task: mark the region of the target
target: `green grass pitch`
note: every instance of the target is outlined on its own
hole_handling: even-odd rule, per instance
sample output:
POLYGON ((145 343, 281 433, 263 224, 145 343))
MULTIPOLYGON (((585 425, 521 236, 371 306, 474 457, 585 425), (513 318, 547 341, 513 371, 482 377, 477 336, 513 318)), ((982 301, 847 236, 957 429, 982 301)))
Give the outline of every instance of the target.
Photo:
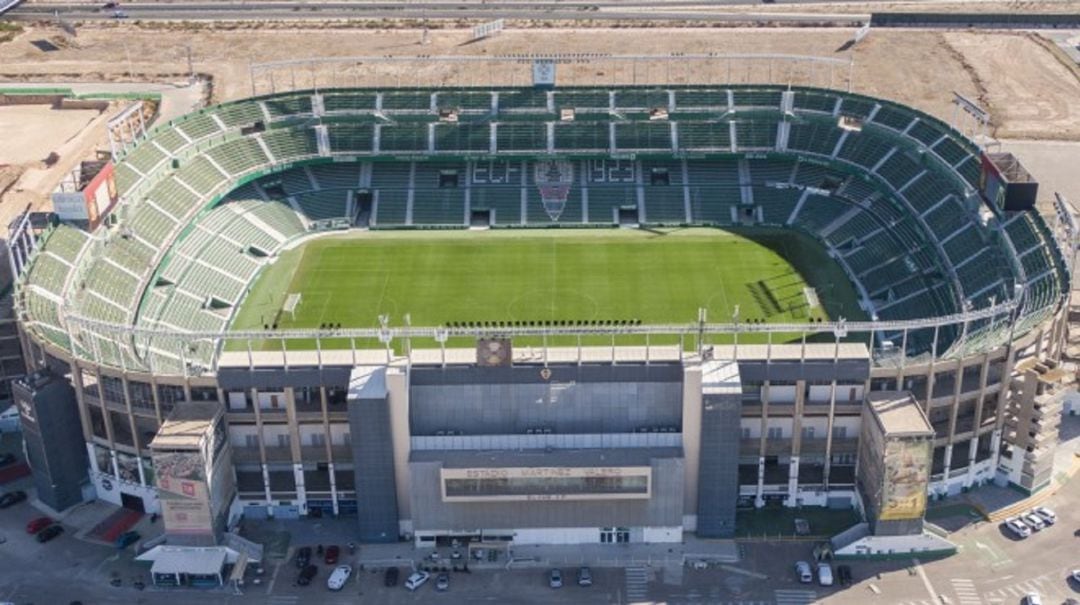
POLYGON ((261 275, 239 310, 233 329, 258 328, 277 323, 279 328, 314 328, 326 323, 352 327, 375 327, 379 314, 389 314, 391 325, 401 325, 408 313, 414 326, 437 326, 447 322, 638 319, 647 324, 695 322, 699 306, 707 309, 709 322, 729 322, 737 305, 739 321, 802 322, 819 318, 864 318, 849 280, 816 242, 793 231, 756 228, 742 231, 693 228, 661 230, 573 230, 411 231, 354 233, 318 238, 285 253, 261 275), (297 291, 303 295, 294 320, 281 310, 286 295, 297 291), (813 288, 821 306, 810 306, 806 288, 813 288))

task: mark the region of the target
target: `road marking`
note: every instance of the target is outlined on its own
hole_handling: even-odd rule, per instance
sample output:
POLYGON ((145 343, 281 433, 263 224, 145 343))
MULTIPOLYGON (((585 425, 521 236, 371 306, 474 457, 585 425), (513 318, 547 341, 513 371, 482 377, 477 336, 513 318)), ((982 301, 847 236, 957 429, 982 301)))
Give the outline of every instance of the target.
POLYGON ((982 600, 979 595, 974 583, 971 579, 955 578, 950 580, 954 591, 957 595, 960 605, 982 605, 982 600))
POLYGON ((931 600, 935 602, 939 601, 939 598, 924 570, 922 565, 918 559, 912 559, 916 570, 926 589, 931 598, 931 600))
POLYGON ((774 597, 777 605, 809 605, 813 603, 817 600, 817 592, 813 590, 778 589, 774 591, 774 597))
POLYGON ((645 599, 648 591, 648 573, 646 569, 638 567, 629 567, 624 570, 626 592, 628 599, 632 601, 645 599))
POLYGON ((719 567, 724 570, 734 573, 740 574, 759 579, 766 579, 768 578, 767 574, 752 571, 739 568, 731 565, 721 564, 719 567))
POLYGON ((270 581, 267 586, 266 593, 269 596, 272 592, 275 584, 279 573, 282 567, 284 567, 289 559, 286 560, 277 564, 272 575, 270 581))

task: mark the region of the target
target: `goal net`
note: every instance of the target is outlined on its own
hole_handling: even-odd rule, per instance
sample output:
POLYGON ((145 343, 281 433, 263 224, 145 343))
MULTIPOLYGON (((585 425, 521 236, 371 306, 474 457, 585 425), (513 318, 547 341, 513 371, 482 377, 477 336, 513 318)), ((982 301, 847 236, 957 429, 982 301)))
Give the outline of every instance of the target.
POLYGON ((292 320, 295 320, 295 312, 302 300, 302 293, 289 293, 287 296, 282 309, 284 313, 289 313, 292 320))

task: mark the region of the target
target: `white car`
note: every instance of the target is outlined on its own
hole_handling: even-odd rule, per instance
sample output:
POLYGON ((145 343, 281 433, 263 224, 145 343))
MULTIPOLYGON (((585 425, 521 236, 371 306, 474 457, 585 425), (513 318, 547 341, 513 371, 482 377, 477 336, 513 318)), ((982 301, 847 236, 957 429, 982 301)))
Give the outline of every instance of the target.
POLYGON ((818 581, 821 586, 832 586, 834 581, 832 569, 830 565, 826 563, 819 563, 817 568, 818 574, 818 581))
POLYGON ((1021 515, 1021 520, 1030 527, 1033 531, 1039 531, 1043 529, 1048 525, 1037 515, 1031 512, 1021 515))
POLYGON ((348 565, 339 565, 333 571, 327 581, 327 586, 330 590, 337 591, 343 588, 352 574, 352 567, 348 565))
POLYGON ((1072 570, 1070 575, 1071 575, 1072 580, 1077 583, 1080 584, 1080 569, 1076 569, 1072 570))
POLYGON ((1022 605, 1043 605, 1043 602, 1039 593, 1033 592, 1026 594, 1022 601, 1022 605))
POLYGON ((1031 535, 1032 531, 1026 524, 1017 517, 1009 517, 1004 522, 1005 525, 1010 531, 1021 539, 1026 538, 1031 535))
POLYGON ((412 573, 403 585, 407 590, 414 591, 424 584, 430 577, 430 573, 423 571, 412 573))
POLYGON ((1042 506, 1034 507, 1031 512, 1039 517, 1048 525, 1052 525, 1056 523, 1057 516, 1053 510, 1042 506))
POLYGON ((801 583, 813 583, 813 575, 809 563, 802 561, 798 561, 795 566, 796 575, 801 583))

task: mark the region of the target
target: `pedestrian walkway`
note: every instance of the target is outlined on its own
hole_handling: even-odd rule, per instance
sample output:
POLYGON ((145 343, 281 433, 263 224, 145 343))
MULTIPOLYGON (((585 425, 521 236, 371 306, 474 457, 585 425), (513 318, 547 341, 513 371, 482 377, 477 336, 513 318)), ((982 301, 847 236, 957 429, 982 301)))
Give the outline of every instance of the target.
POLYGON ((639 567, 629 567, 625 569, 625 583, 627 600, 631 602, 641 601, 646 599, 648 591, 648 572, 645 568, 639 567))
POLYGON ((1033 592, 1038 593, 1045 599, 1051 599, 1047 602, 1056 602, 1052 600, 1059 597, 1062 584, 1059 578, 1053 577, 1049 573, 1035 578, 1018 582, 983 593, 985 600, 992 605, 1017 602, 1026 595, 1033 592))
POLYGON ((817 598, 817 594, 815 590, 799 589, 776 589, 774 594, 776 605, 809 605, 816 602, 817 598))
POLYGON ((953 589, 956 594, 959 605, 984 605, 980 597, 973 581, 969 579, 955 578, 950 580, 953 589))

